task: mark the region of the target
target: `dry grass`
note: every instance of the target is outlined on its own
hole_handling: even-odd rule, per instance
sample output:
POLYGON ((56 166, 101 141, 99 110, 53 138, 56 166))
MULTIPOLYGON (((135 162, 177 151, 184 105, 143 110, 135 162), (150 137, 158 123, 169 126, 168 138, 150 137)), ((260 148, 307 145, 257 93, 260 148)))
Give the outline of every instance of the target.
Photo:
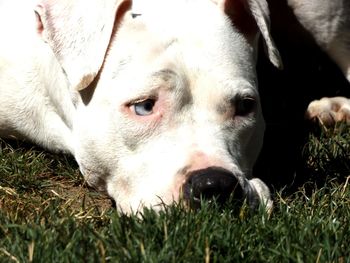
POLYGON ((51 154, 21 143, 0 141, 0 262, 203 262, 350 262, 350 201, 349 140, 350 129, 346 127, 342 129, 311 134, 304 151, 304 155, 312 178, 322 179, 323 184, 317 184, 313 181, 302 187, 291 196, 277 191, 274 198, 275 208, 271 216, 262 211, 251 211, 244 206, 239 213, 226 206, 223 210, 214 205, 204 204, 200 210, 192 211, 176 204, 166 207, 160 214, 146 208, 142 214, 129 216, 118 213, 113 207, 109 199, 87 187, 78 170, 76 163, 70 157, 51 154))

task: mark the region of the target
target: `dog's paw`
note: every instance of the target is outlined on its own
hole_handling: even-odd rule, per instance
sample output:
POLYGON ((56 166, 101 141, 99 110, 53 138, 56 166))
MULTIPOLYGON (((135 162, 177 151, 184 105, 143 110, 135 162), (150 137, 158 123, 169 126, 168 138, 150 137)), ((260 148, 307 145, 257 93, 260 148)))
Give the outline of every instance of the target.
POLYGON ((338 122, 345 122, 350 126, 350 99, 343 97, 338 97, 326 98, 326 97, 319 100, 312 101, 309 105, 306 111, 305 115, 307 120, 317 121, 326 126, 331 126, 338 122))

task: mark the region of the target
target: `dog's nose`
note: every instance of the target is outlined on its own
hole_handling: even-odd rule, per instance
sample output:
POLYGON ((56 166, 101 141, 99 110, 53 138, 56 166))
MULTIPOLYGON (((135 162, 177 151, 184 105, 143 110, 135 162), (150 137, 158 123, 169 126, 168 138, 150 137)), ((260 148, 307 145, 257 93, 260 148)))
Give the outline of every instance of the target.
POLYGON ((221 168, 213 167, 209 168, 192 172, 189 176, 183 187, 183 195, 186 201, 188 201, 191 206, 195 207, 199 207, 202 199, 207 200, 211 200, 215 199, 220 204, 225 203, 228 199, 232 198, 232 200, 239 201, 243 200, 243 192, 241 187, 236 177, 230 172, 221 168))

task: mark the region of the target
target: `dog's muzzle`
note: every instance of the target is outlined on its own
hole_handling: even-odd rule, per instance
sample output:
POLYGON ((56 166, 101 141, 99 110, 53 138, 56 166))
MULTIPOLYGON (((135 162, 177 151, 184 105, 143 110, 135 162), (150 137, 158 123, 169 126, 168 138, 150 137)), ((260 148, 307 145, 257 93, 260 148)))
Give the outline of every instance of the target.
POLYGON ((183 187, 183 196, 185 201, 189 203, 191 207, 197 208, 200 207, 202 200, 206 200, 210 201, 215 199, 218 204, 223 204, 230 200, 237 202, 241 204, 243 200, 245 195, 243 190, 236 177, 230 172, 224 169, 216 167, 211 167, 206 169, 194 171, 189 174, 188 178, 183 187))

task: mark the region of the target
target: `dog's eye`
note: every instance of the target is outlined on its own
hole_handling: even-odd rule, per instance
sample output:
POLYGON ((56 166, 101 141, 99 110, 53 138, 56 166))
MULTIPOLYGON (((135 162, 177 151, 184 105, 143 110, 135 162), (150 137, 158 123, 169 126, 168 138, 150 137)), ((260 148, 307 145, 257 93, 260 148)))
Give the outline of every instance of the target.
POLYGON ((256 105, 256 101, 254 98, 250 97, 246 97, 246 98, 239 99, 236 103, 236 113, 235 111, 236 116, 245 116, 252 112, 255 109, 256 105))
POLYGON ((153 112, 153 108, 155 104, 155 100, 153 99, 146 99, 146 100, 134 103, 132 106, 134 109, 135 114, 141 116, 147 116, 152 114, 153 112))

